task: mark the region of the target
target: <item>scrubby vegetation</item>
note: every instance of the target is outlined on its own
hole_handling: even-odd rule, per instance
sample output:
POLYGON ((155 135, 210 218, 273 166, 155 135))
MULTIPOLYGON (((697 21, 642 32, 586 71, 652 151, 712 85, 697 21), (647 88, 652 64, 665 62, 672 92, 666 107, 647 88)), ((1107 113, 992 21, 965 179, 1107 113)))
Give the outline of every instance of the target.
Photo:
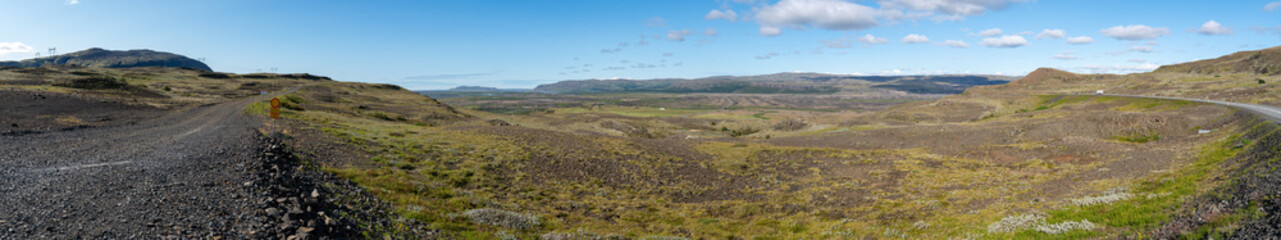
POLYGON ((528 100, 532 112, 484 111, 479 107, 453 108, 400 89, 368 84, 315 84, 284 99, 298 106, 284 112, 300 145, 313 145, 312 150, 341 152, 345 157, 328 160, 329 171, 356 182, 395 205, 399 214, 421 222, 449 238, 594 239, 796 239, 925 238, 1029 239, 1221 236, 1237 230, 1243 221, 1261 221, 1265 200, 1231 201, 1227 188, 1254 174, 1234 174, 1243 169, 1266 169, 1272 167, 1241 153, 1259 150, 1257 139, 1274 134, 1246 115, 1220 106, 1188 102, 1074 94, 1120 85, 1118 93, 1179 93, 1176 80, 1199 86, 1204 82, 1237 81, 1216 89, 1233 89, 1256 101, 1272 101, 1269 90, 1245 89, 1257 75, 1224 74, 1222 78, 1165 78, 1165 73, 1126 75, 1083 75, 1041 69, 1022 80, 1002 86, 981 87, 934 101, 911 101, 876 112, 842 111, 797 108, 808 101, 819 107, 859 101, 810 97, 793 99, 731 94, 710 96, 642 94, 548 96, 532 94, 477 97, 450 100, 480 105, 509 107, 528 100))

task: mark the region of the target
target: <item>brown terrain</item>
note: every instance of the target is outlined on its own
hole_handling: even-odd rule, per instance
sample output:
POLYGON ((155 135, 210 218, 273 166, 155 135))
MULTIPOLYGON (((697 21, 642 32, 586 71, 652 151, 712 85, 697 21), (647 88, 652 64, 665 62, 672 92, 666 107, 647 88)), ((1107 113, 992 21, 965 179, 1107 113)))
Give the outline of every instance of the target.
MULTIPOLYGON (((254 95, 253 89, 299 88, 282 96, 284 119, 269 122, 270 135, 285 144, 291 156, 386 203, 394 216, 408 222, 362 229, 366 237, 388 235, 451 239, 769 239, 974 238, 1005 239, 1173 237, 1260 237, 1277 235, 1276 198, 1281 181, 1273 175, 1277 125, 1247 111, 1201 102, 1092 95, 1097 89, 1120 94, 1175 96, 1271 105, 1277 103, 1276 47, 1162 68, 1154 72, 1123 75, 1087 75, 1042 68, 1010 84, 973 87, 958 95, 908 101, 817 95, 728 94, 653 94, 519 95, 438 100, 391 85, 331 81, 308 75, 240 75, 157 68, 106 70, 91 68, 25 68, 0 71, 8 99, 47 93, 65 104, 108 98, 140 113, 177 111, 254 95)), ((24 112, 36 118, 74 117, 91 126, 125 124, 130 117, 114 116, 118 123, 94 123, 107 112, 24 112)), ((244 107, 249 116, 265 116, 267 105, 261 99, 244 107)), ((32 125, 34 129, 61 129, 78 124, 32 125)))

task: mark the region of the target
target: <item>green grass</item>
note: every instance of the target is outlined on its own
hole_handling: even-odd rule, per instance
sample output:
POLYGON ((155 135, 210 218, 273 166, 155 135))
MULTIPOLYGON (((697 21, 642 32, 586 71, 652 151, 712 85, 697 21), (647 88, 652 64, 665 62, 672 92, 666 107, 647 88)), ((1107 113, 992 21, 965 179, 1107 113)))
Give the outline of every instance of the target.
POLYGON ((622 107, 608 106, 601 109, 569 108, 556 109, 556 113, 608 113, 631 117, 676 117, 713 111, 712 110, 702 109, 682 109, 668 108, 664 109, 649 107, 622 107))
MULTIPOLYGON (((1203 193, 1205 185, 1214 186, 1212 176, 1222 170, 1222 163, 1240 153, 1243 149, 1232 147, 1240 141, 1240 135, 1232 135, 1201 149, 1197 161, 1172 172, 1147 176, 1130 191, 1135 197, 1106 204, 1083 206, 1071 206, 1047 212, 1046 222, 1053 223, 1086 219, 1100 227, 1122 232, 1129 236, 1136 236, 1154 229, 1170 219, 1172 215, 1178 212, 1188 196, 1196 196, 1203 193)), ((1014 235, 1021 239, 1063 239, 1101 237, 1098 232, 1075 231, 1061 235, 1050 235, 1027 229, 1014 235)))
POLYGON ((1134 143, 1144 143, 1152 141, 1160 140, 1162 136, 1158 133, 1152 133, 1154 134, 1142 135, 1138 134, 1121 136, 1116 136, 1112 138, 1115 140, 1134 143))
POLYGON ((1174 110, 1194 104, 1193 102, 1180 100, 1153 99, 1145 98, 1138 98, 1107 96, 1093 96, 1075 95, 1071 96, 1061 95, 1040 95, 1036 97, 1041 100, 1037 105, 1036 111, 1054 108, 1061 106, 1087 102, 1104 103, 1110 103, 1117 102, 1126 104, 1115 108, 1112 110, 1125 111, 1159 111, 1174 110), (1057 98, 1059 99, 1051 103, 1049 102, 1057 98))
POLYGON ((752 115, 752 117, 759 119, 765 120, 769 120, 770 119, 769 117, 765 117, 765 114, 774 113, 778 113, 775 111, 765 111, 767 112, 763 112, 757 113, 752 115))
POLYGON ((719 113, 706 113, 704 114, 699 114, 694 116, 694 118, 709 119, 714 119, 735 120, 753 120, 760 119, 755 116, 746 114, 741 114, 719 113))

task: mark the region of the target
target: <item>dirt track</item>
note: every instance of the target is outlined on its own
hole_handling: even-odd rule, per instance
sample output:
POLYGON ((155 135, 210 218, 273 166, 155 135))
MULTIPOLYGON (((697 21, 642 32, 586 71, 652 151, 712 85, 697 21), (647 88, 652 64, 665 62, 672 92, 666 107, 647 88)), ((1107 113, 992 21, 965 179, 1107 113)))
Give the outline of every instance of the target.
POLYGON ((51 132, 16 136, 0 136, 0 194, 0 239, 33 238, 154 238, 168 235, 187 236, 196 232, 233 232, 252 229, 256 199, 249 199, 249 189, 244 184, 253 180, 247 162, 255 160, 255 146, 252 127, 257 126, 258 121, 241 113, 250 99, 220 104, 201 107, 133 125, 51 132))
MULTIPOLYGON (((391 225, 385 216, 388 210, 375 198, 351 184, 302 165, 276 142, 261 136, 254 130, 262 122, 243 113, 246 105, 258 97, 198 107, 157 117, 124 124, 108 124, 97 127, 12 132, 0 136, 0 239, 178 239, 211 238, 249 239, 297 237, 301 239, 349 238, 362 232, 354 221, 386 227, 391 225), (334 203, 333 194, 345 196, 342 203, 334 203)), ((9 116, 34 116, 37 112, 15 110, 9 116)), ((35 106, 28 109, 40 109, 48 106, 35 106)))

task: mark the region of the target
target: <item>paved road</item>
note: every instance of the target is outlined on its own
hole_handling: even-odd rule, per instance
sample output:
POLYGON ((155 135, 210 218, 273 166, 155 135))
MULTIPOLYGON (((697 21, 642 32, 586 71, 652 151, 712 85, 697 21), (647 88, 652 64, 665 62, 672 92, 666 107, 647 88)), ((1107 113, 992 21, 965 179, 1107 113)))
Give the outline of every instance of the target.
POLYGON ((1222 105, 1238 108, 1260 114, 1274 121, 1281 122, 1281 108, 1273 106, 1261 105, 1232 102, 1213 100, 1173 97, 1155 96, 1133 95, 1105 94, 1101 96, 1123 97, 1156 99, 1177 100, 1181 100, 1206 103, 1222 105))
POLYGON ((255 161, 254 129, 261 121, 243 114, 245 105, 262 97, 256 97, 192 109, 134 125, 86 129, 17 136, 0 136, 0 239, 81 239, 118 239, 178 237, 207 237, 217 234, 246 235, 263 225, 253 217, 263 199, 251 199, 255 195, 246 184, 254 179, 251 161, 255 161))

